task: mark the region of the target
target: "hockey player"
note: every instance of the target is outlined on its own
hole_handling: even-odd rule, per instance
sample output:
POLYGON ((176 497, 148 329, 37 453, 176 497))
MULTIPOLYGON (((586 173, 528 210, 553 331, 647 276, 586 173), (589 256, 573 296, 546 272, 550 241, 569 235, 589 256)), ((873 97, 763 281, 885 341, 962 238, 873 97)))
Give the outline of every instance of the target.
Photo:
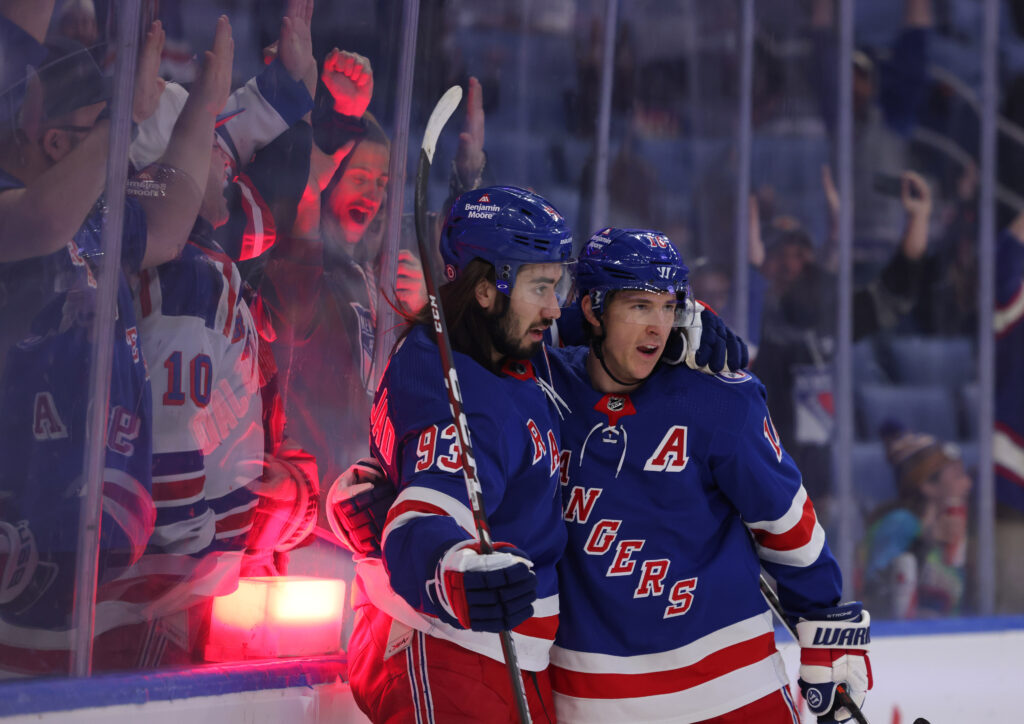
POLYGON ((371 417, 371 449, 400 490, 384 533, 383 558, 360 567, 357 584, 370 602, 359 606, 349 649, 349 675, 356 700, 373 721, 515 720, 515 709, 497 631, 512 630, 531 713, 540 722, 553 716, 546 668, 559 613, 555 565, 565 543, 557 486, 557 418, 539 373, 529 361, 541 348, 545 332, 558 316, 568 282, 572 238, 563 218, 541 197, 516 187, 488 187, 459 196, 445 221, 440 244, 449 281, 441 290, 469 425, 473 430, 483 498, 498 552, 483 556, 476 541, 439 355, 428 309, 413 321, 390 360, 375 397, 371 417))
POLYGON ((687 270, 668 238, 658 232, 608 228, 592 237, 579 259, 579 285, 589 347, 559 350, 552 357, 555 385, 573 412, 562 426, 560 477, 569 542, 559 567, 562 616, 552 656, 551 675, 559 721, 798 722, 788 690, 786 675, 774 642, 772 618, 758 585, 762 565, 777 581, 783 606, 796 623, 803 649, 800 682, 810 709, 824 721, 844 720, 851 715, 835 705, 835 685, 844 682, 859 705, 871 683, 868 659, 869 617, 858 602, 840 605, 841 576, 797 471, 775 432, 760 383, 746 372, 708 375, 683 367, 657 365, 672 328, 686 317, 687 270))

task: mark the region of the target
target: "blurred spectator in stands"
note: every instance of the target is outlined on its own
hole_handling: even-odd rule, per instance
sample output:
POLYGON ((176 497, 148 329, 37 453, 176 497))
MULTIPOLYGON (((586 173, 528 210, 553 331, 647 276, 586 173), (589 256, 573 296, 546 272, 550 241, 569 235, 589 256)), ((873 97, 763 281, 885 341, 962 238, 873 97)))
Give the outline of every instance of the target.
MULTIPOLYGON (((760 343, 752 368, 765 383, 776 427, 811 486, 825 485, 830 478, 830 444, 833 424, 832 361, 835 353, 836 279, 828 264, 816 258, 813 242, 793 218, 782 217, 775 220, 767 242, 762 273, 767 283, 760 343)), ((904 172, 900 178, 905 223, 900 247, 880 274, 868 284, 856 288, 853 303, 853 340, 896 325, 902 315, 910 311, 921 293, 921 260, 927 248, 929 219, 932 207, 931 192, 923 178, 912 172, 904 172)), ((838 217, 838 196, 831 181, 831 175, 826 168, 822 175, 833 218, 838 217)), ((818 497, 824 499, 827 492, 818 488, 818 497)))
POLYGON ((355 54, 334 50, 323 63, 322 80, 328 92, 325 102, 331 106, 314 116, 314 144, 308 182, 291 234, 283 237, 272 250, 262 290, 276 336, 272 346, 277 363, 288 434, 313 453, 320 464, 320 475, 340 474, 350 457, 366 455, 366 430, 373 379, 374 331, 377 297, 376 265, 381 239, 381 223, 376 219, 385 199, 391 145, 379 124, 366 110, 372 96, 373 78, 369 60, 355 54))
POLYGON ((882 506, 870 516, 863 545, 863 593, 865 604, 882 617, 901 619, 959 615, 963 601, 968 522, 968 496, 973 483, 966 472, 957 446, 937 440, 932 436, 907 430, 895 422, 886 424, 881 432, 888 458, 895 472, 899 494, 898 499, 882 506))
POLYGON ((67 0, 61 9, 57 21, 57 35, 74 40, 90 49, 94 48, 100 39, 97 23, 96 10, 93 0, 67 0))
POLYGON ((978 225, 977 167, 972 163, 964 167, 957 182, 954 202, 948 206, 943 223, 942 232, 920 264, 921 291, 918 302, 909 320, 914 330, 927 334, 950 335, 974 335, 977 328, 978 292, 978 273, 977 237, 978 225))
MULTIPOLYGON (((5 220, 0 241, 5 263, 0 271, 6 294, 1 312, 7 333, 22 328, 22 340, 7 353, 2 386, 2 453, 5 460, 0 488, 8 493, 1 516, 30 531, 34 554, 24 558, 52 572, 47 588, 36 587, 31 571, 23 573, 28 587, 3 596, 4 642, 23 651, 3 663, 26 673, 66 671, 71 638, 70 626, 88 408, 105 404, 109 414, 103 476, 103 519, 99 544, 99 584, 95 632, 99 652, 105 635, 120 625, 145 620, 145 605, 118 584, 118 575, 141 557, 153 529, 150 385, 125 272, 153 267, 178 257, 199 208, 208 173, 215 116, 229 93, 232 41, 228 19, 219 19, 213 48, 160 160, 145 171, 154 191, 125 201, 122 258, 114 260, 117 289, 109 397, 103 401, 89 400, 89 370, 99 266, 105 261, 100 239, 107 214, 102 194, 110 132, 104 112, 110 87, 84 47, 63 39, 40 69, 39 97, 27 100, 20 127, 0 140, 0 167, 4 172, 0 208, 5 220)), ((133 108, 134 121, 142 122, 154 112, 164 85, 156 74, 164 35, 158 23, 152 24, 140 53, 133 108)))
MULTIPOLYGON (((899 240, 902 217, 898 194, 891 190, 902 172, 910 166, 908 137, 918 123, 927 90, 927 67, 929 60, 929 39, 933 21, 931 0, 904 0, 904 24, 884 61, 875 60, 868 51, 858 50, 854 52, 853 90, 854 143, 853 170, 855 261, 866 267, 866 276, 870 277, 882 267, 899 240)), ((809 66, 825 123, 834 138, 837 126, 837 44, 835 36, 834 0, 814 0, 812 15, 814 57, 809 66)))
MULTIPOLYGON (((316 455, 323 478, 330 482, 355 459, 366 455, 369 407, 379 370, 373 370, 379 292, 394 296, 395 304, 408 313, 419 309, 425 299, 422 268, 415 254, 403 250, 398 257, 398 278, 393 282, 379 278, 391 143, 374 117, 366 111, 373 91, 373 74, 368 60, 356 54, 334 50, 325 61, 322 77, 325 89, 313 118, 315 140, 309 180, 290 238, 282 239, 272 253, 263 290, 277 336, 274 345, 290 436, 316 455)), ((480 183, 483 162, 483 114, 480 84, 471 78, 468 95, 466 131, 461 136, 455 162, 455 185, 480 183)))
POLYGON ((0 137, 14 131, 17 117, 28 89, 29 77, 25 74, 28 67, 37 69, 47 54, 43 43, 54 5, 55 0, 0 0, 0 137))

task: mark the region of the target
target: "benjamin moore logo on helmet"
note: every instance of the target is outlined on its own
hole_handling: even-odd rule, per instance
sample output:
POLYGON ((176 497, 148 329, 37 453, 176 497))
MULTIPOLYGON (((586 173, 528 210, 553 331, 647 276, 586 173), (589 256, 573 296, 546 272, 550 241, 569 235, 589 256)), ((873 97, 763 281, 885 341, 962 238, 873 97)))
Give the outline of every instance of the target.
POLYGON ((610 228, 606 228, 591 237, 588 243, 588 251, 591 249, 597 250, 602 248, 610 242, 608 235, 611 229, 610 228))
POLYGON ((491 219, 494 215, 500 211, 500 206, 492 204, 489 194, 485 193, 480 198, 477 204, 466 204, 464 208, 467 212, 467 218, 476 218, 491 219))

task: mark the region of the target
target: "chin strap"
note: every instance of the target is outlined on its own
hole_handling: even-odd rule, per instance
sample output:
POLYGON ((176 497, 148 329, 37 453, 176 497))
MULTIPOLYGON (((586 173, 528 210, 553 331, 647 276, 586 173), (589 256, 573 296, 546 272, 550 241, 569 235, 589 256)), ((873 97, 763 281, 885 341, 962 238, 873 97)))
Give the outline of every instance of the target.
POLYGON ((652 376, 657 367, 653 368, 650 374, 639 380, 634 382, 626 382, 619 379, 613 374, 607 365, 604 358, 602 347, 604 336, 595 336, 591 343, 591 348, 606 374, 616 383, 628 387, 635 387, 640 385, 652 376))

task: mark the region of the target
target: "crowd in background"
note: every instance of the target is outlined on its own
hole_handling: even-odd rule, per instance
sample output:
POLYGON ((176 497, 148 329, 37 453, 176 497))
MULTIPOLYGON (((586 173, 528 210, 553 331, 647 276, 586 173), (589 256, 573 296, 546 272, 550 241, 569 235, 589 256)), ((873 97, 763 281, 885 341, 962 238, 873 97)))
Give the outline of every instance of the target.
MULTIPOLYGON (((351 0, 165 1, 147 7, 137 66, 121 258, 112 260, 103 245, 115 18, 109 0, 0 0, 0 448, 7 463, 0 472, 0 666, 9 676, 65 672, 71 640, 80 495, 89 473, 90 367, 98 340, 93 323, 102 272, 116 277, 107 406, 94 666, 102 670, 201 662, 211 598, 234 589, 240 575, 284 575, 291 555, 314 573, 335 573, 339 564, 319 507, 319 493, 365 451, 384 306, 411 316, 425 303, 422 268, 405 222, 386 237, 388 204, 403 196, 391 178, 402 4, 351 0), (388 248, 397 253, 397 277, 384 279, 388 248)), ((833 178, 838 70, 832 0, 774 0, 758 6, 753 88, 754 188, 749 201, 749 299, 735 299, 736 137, 736 7, 645 2, 623 7, 615 39, 607 225, 664 229, 681 249, 696 293, 730 322, 737 303, 747 304, 753 371, 765 382, 776 425, 826 520, 853 513, 861 526, 856 592, 874 610, 902 618, 968 613, 977 388, 972 339, 977 329, 977 111, 961 90, 978 86, 976 3, 923 0, 861 4, 854 72, 855 363, 858 435, 854 475, 856 512, 830 508, 839 195, 833 178)), ((459 137, 443 158, 448 198, 491 181, 532 186, 554 201, 577 230, 590 230, 603 36, 602 3, 561 0, 524 16, 520 2, 487 5, 449 0, 421 4, 412 125, 421 124, 441 91, 456 81, 468 89, 459 137)), ((1011 160, 1021 153, 1020 130, 1001 139, 997 320, 997 475, 1000 606, 1006 612, 1024 611, 1019 555, 1024 539, 1024 429, 1014 372, 1023 364, 1024 195, 1011 160)), ((1002 109, 1011 123, 1018 117, 1024 50, 1019 3, 1004 4, 1002 109)))

